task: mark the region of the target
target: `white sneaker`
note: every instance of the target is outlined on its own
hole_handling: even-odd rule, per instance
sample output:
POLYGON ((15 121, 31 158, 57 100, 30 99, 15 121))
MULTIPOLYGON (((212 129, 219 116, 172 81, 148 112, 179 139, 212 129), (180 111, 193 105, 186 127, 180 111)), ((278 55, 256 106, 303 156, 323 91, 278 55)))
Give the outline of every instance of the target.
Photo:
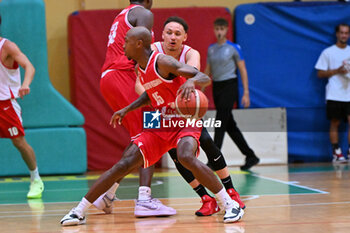
POLYGON ((333 152, 333 158, 332 162, 335 163, 346 163, 347 161, 345 157, 344 157, 340 148, 336 149, 333 152))
POLYGON ((229 209, 227 209, 225 210, 224 221, 224 223, 231 223, 239 221, 242 218, 244 214, 244 210, 239 207, 239 206, 236 205, 229 209))
POLYGON ((164 205, 157 199, 154 198, 149 200, 143 201, 137 200, 136 202, 135 209, 134 213, 136 217, 141 217, 160 216, 171 216, 176 214, 176 210, 170 207, 164 205))
POLYGON ((107 214, 111 214, 113 210, 113 202, 120 199, 118 199, 115 195, 111 200, 106 194, 104 195, 99 197, 93 204, 97 209, 102 210, 107 214))
POLYGON ((74 208, 70 211, 70 212, 63 217, 60 222, 62 226, 71 226, 84 224, 86 223, 86 219, 83 213, 81 213, 74 208))
POLYGON ((331 162, 336 163, 347 163, 347 162, 346 158, 342 155, 341 156, 335 155, 333 155, 333 161, 331 162))

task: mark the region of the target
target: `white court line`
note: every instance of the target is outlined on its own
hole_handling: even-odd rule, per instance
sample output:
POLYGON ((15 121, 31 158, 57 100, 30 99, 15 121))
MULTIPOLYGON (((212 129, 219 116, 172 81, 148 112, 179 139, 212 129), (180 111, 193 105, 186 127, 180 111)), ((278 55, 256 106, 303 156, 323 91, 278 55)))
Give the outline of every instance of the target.
POLYGON ((317 189, 312 188, 305 186, 294 184, 298 182, 296 181, 290 181, 288 182, 276 179, 263 176, 254 174, 251 175, 253 176, 264 179, 269 180, 280 183, 301 188, 317 192, 323 194, 329 194, 329 192, 324 191, 317 189))
MULTIPOLYGON (((281 196, 300 195, 313 195, 324 194, 322 193, 300 193, 296 194, 269 194, 249 195, 242 195, 240 196, 243 201, 256 199, 260 197, 267 196, 281 196)), ((74 203, 78 204, 80 202, 78 201, 67 201, 65 202, 43 202, 43 204, 48 205, 70 204, 74 203)), ((175 199, 175 200, 182 199, 195 199, 200 200, 200 198, 198 197, 173 197, 169 198, 156 198, 160 200, 164 200, 175 199)), ((24 205, 28 205, 27 201, 26 203, 25 201, 24 203, 0 204, 0 206, 9 206, 24 205)), ((136 199, 134 198, 132 199, 120 199, 120 201, 135 201, 136 199)), ((175 205, 187 205, 185 204, 172 204, 175 205)))
POLYGON ((346 201, 342 202, 334 202, 316 203, 312 203, 294 204, 284 205, 266 206, 253 206, 248 208, 250 209, 255 208, 253 209, 264 208, 268 208, 285 207, 297 207, 312 206, 329 205, 339 205, 350 204, 350 201, 346 201))
MULTIPOLYGON (((329 192, 327 192, 317 189, 312 188, 305 186, 295 184, 299 182, 295 181, 290 181, 288 182, 276 179, 263 176, 254 174, 250 174, 253 176, 264 179, 273 181, 275 182, 284 184, 301 188, 313 191, 318 193, 319 194, 329 194, 329 192)), ((305 195, 316 194, 314 193, 300 193, 296 194, 269 194, 257 195, 258 197, 261 196, 270 196, 291 195, 305 195)), ((69 202, 48 202, 44 204, 63 204, 76 203, 79 201, 71 201, 69 202)), ((18 203, 14 204, 0 204, 0 206, 5 205, 27 205, 27 203, 18 203)), ((161 181, 157 180, 154 184, 153 182, 152 185, 159 185, 163 184, 163 181, 161 181)), ((131 185, 133 186, 122 186, 118 188, 125 188, 136 187, 136 185, 131 185)), ((61 189, 57 190, 45 190, 45 192, 52 191, 60 191, 61 189)), ((171 198, 174 199, 189 199, 187 198, 171 198)), ((13 192, 0 192, 1 193, 15 193, 13 192)), ((73 189, 76 190, 87 190, 85 189, 73 189)), ((125 200, 136 200, 134 199, 122 199, 125 200)), ((170 199, 168 198, 158 198, 161 199, 170 199)), ((16 191, 19 192, 21 191, 16 191)))

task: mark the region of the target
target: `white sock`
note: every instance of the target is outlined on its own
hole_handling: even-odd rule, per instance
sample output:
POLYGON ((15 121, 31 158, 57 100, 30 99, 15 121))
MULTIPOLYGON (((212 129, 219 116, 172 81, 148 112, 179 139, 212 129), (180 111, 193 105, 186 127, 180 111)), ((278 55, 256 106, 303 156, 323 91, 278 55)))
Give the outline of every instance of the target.
POLYGON ((119 184, 118 183, 114 183, 112 187, 106 192, 104 193, 93 202, 93 204, 96 208, 101 210, 106 207, 106 206, 103 200, 102 199, 106 194, 109 199, 113 199, 115 195, 115 193, 117 189, 119 186, 119 184))
POLYGON ((239 206, 239 204, 231 199, 231 198, 226 191, 225 188, 221 188, 223 189, 221 190, 216 194, 215 195, 218 199, 221 205, 224 209, 229 209, 236 205, 239 206))
POLYGON ((108 198, 111 199, 113 199, 115 196, 116 191, 119 186, 119 183, 114 183, 110 189, 109 190, 108 189, 106 193, 108 198))
POLYGON ((79 211, 81 214, 85 214, 85 213, 92 204, 84 197, 83 197, 81 201, 80 201, 78 205, 75 209, 79 211))
POLYGON ((31 181, 34 181, 36 179, 40 180, 41 179, 38 171, 38 167, 36 167, 35 170, 31 171, 30 169, 30 175, 31 181))
POLYGON ((143 201, 150 200, 151 198, 151 188, 146 186, 140 186, 139 189, 138 200, 143 201))

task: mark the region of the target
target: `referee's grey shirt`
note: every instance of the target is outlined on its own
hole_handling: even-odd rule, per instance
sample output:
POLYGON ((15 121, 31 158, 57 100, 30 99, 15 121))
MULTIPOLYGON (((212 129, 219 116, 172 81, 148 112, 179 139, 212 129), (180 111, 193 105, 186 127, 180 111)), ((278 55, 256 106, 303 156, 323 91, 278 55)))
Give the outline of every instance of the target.
POLYGON ((237 67, 236 63, 244 59, 239 45, 227 40, 227 42, 221 45, 217 43, 209 45, 207 56, 207 62, 210 66, 211 73, 212 75, 213 81, 223 81, 235 78, 237 78, 236 71, 237 67))

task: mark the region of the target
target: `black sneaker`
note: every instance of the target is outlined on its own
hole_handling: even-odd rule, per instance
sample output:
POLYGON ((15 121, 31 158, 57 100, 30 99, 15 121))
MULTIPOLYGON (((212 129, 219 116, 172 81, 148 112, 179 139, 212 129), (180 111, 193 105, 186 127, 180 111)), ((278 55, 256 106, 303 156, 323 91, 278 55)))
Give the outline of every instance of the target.
POLYGON ((246 163, 242 166, 239 168, 242 170, 248 170, 255 165, 259 163, 260 159, 258 157, 254 156, 248 156, 250 157, 246 157, 246 163))

